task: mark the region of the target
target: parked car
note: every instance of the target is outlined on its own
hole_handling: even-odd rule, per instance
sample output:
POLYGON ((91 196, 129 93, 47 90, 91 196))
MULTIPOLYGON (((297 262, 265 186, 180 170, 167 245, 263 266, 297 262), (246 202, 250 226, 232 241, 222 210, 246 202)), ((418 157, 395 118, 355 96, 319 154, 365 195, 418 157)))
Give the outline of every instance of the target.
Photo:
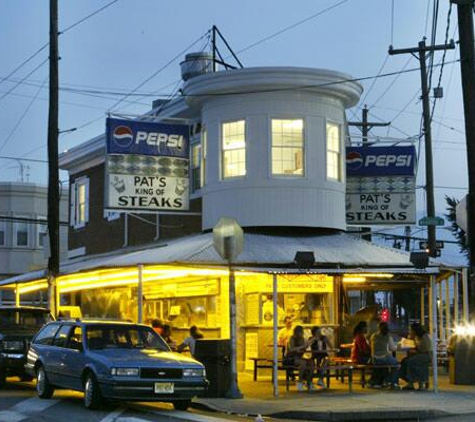
POLYGON ((30 379, 25 373, 24 367, 26 359, 28 344, 42 326, 53 319, 48 309, 26 306, 0 306, 0 389, 5 386, 7 376, 18 376, 23 380, 30 379))
POLYGON ((163 339, 148 326, 124 322, 104 321, 59 321, 48 324, 40 330, 31 343, 25 367, 28 374, 37 376, 37 393, 40 398, 51 398, 56 387, 84 391, 84 404, 87 408, 94 409, 100 407, 102 399, 117 399, 131 401, 159 401, 173 403, 176 409, 185 410, 190 406, 192 398, 204 394, 207 384, 204 366, 195 360, 172 352, 163 339))

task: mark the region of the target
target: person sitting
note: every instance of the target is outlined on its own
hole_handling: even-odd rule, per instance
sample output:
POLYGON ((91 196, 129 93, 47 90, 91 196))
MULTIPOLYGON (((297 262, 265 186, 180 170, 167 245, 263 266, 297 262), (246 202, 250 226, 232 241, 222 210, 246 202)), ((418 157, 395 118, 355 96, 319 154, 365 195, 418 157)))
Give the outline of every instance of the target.
POLYGON ((430 353, 432 349, 432 341, 420 323, 413 323, 410 327, 410 338, 414 341, 415 347, 409 351, 409 356, 405 358, 401 361, 401 365, 398 376, 408 382, 402 389, 409 390, 414 390, 414 382, 419 382, 419 390, 427 389, 428 380, 429 374, 428 367, 431 361, 430 353))
POLYGON ((331 347, 330 342, 327 336, 323 335, 320 327, 314 326, 311 330, 312 337, 309 340, 313 358, 315 359, 315 363, 317 370, 318 378, 317 385, 325 389, 325 384, 323 378, 325 374, 328 355, 328 351, 331 347))
MULTIPOLYGON (((392 337, 389 334, 389 328, 387 322, 380 322, 378 326, 378 331, 372 335, 370 342, 371 346, 371 361, 373 365, 398 365, 397 359, 392 355, 397 349, 392 337)), ((379 368, 378 369, 374 368, 369 384, 370 388, 379 388, 385 385, 388 385, 392 388, 399 388, 397 381, 397 372, 391 370, 379 368)))
POLYGON ((177 352, 181 353, 187 349, 189 349, 190 352, 192 356, 194 356, 196 344, 196 340, 201 339, 203 338, 203 334, 198 330, 197 326, 192 326, 189 331, 190 335, 189 337, 185 338, 181 344, 177 347, 177 352))
POLYGON ((353 331, 353 344, 351 350, 351 359, 353 363, 358 364, 367 364, 371 357, 371 349, 369 344, 365 336, 368 329, 366 321, 360 321, 355 327, 353 331))
POLYGON ((301 325, 297 325, 293 330, 293 334, 290 338, 286 348, 286 364, 298 367, 299 369, 299 377, 297 383, 297 391, 303 391, 304 382, 306 382, 309 391, 315 390, 312 383, 313 365, 313 358, 308 359, 304 358, 305 351, 310 344, 304 337, 304 330, 301 325))

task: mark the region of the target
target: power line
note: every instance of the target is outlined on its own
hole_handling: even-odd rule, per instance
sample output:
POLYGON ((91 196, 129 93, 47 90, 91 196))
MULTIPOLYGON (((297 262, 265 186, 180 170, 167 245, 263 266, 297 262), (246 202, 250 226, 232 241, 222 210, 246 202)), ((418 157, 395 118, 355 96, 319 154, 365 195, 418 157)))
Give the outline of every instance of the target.
POLYGON ((83 22, 94 16, 109 7, 113 4, 119 1, 117 0, 113 0, 107 4, 88 15, 74 23, 68 27, 63 30, 58 32, 58 35, 64 34, 66 32, 72 29, 83 22))
POLYGON ((3 95, 0 98, 0 102, 21 84, 23 83, 23 81, 33 74, 38 70, 46 63, 47 63, 49 59, 48 58, 44 60, 41 63, 31 71, 11 88, 3 95))
POLYGON ((4 150, 3 149, 10 140, 18 128, 21 124, 23 120, 33 105, 42 89, 44 84, 46 83, 49 77, 47 76, 44 80, 42 85, 37 91, 34 97, 33 97, 28 105, 22 114, 13 128, 7 136, 4 141, 0 147, 0 151, 4 150))
POLYGON ((5 156, 1 155, 0 154, 0 159, 11 160, 18 160, 30 162, 34 162, 38 163, 47 164, 48 162, 47 160, 35 159, 30 159, 22 157, 5 156))
POLYGON ((246 47, 242 49, 237 52, 239 54, 244 52, 256 46, 280 35, 294 28, 327 12, 349 1, 350 0, 343 0, 339 2, 320 11, 308 17, 301 20, 282 29, 246 47))

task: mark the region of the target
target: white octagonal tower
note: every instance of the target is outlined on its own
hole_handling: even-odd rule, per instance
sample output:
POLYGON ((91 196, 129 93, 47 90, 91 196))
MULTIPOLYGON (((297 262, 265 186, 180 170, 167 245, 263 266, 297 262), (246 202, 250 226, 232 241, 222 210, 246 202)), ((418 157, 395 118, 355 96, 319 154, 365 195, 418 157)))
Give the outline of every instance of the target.
POLYGON ((186 82, 183 90, 190 107, 200 109, 203 127, 202 138, 204 155, 205 175, 202 189, 203 211, 203 230, 211 229, 222 216, 234 217, 242 227, 301 227, 345 229, 345 190, 344 157, 345 109, 357 104, 363 88, 348 75, 328 70, 286 67, 263 67, 217 72, 191 78, 186 82))

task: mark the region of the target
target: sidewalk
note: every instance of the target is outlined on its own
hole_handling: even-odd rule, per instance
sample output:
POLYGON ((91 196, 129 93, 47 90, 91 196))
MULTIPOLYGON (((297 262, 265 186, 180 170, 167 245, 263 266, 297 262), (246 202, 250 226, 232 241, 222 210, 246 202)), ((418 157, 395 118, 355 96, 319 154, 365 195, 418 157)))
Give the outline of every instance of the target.
POLYGON ((440 377, 438 395, 432 391, 421 392, 417 391, 399 391, 363 389, 356 380, 353 394, 349 393, 346 385, 333 380, 329 390, 299 393, 293 387, 287 393, 282 379, 279 383, 279 397, 272 397, 272 385, 270 379, 263 377, 256 382, 252 382, 252 377, 247 374, 240 374, 240 388, 244 395, 244 399, 205 398, 194 400, 194 406, 227 413, 254 416, 258 414, 269 417, 302 420, 334 421, 409 420, 421 420, 446 416, 473 414, 475 419, 475 386, 461 386, 449 384, 447 374, 440 377))

